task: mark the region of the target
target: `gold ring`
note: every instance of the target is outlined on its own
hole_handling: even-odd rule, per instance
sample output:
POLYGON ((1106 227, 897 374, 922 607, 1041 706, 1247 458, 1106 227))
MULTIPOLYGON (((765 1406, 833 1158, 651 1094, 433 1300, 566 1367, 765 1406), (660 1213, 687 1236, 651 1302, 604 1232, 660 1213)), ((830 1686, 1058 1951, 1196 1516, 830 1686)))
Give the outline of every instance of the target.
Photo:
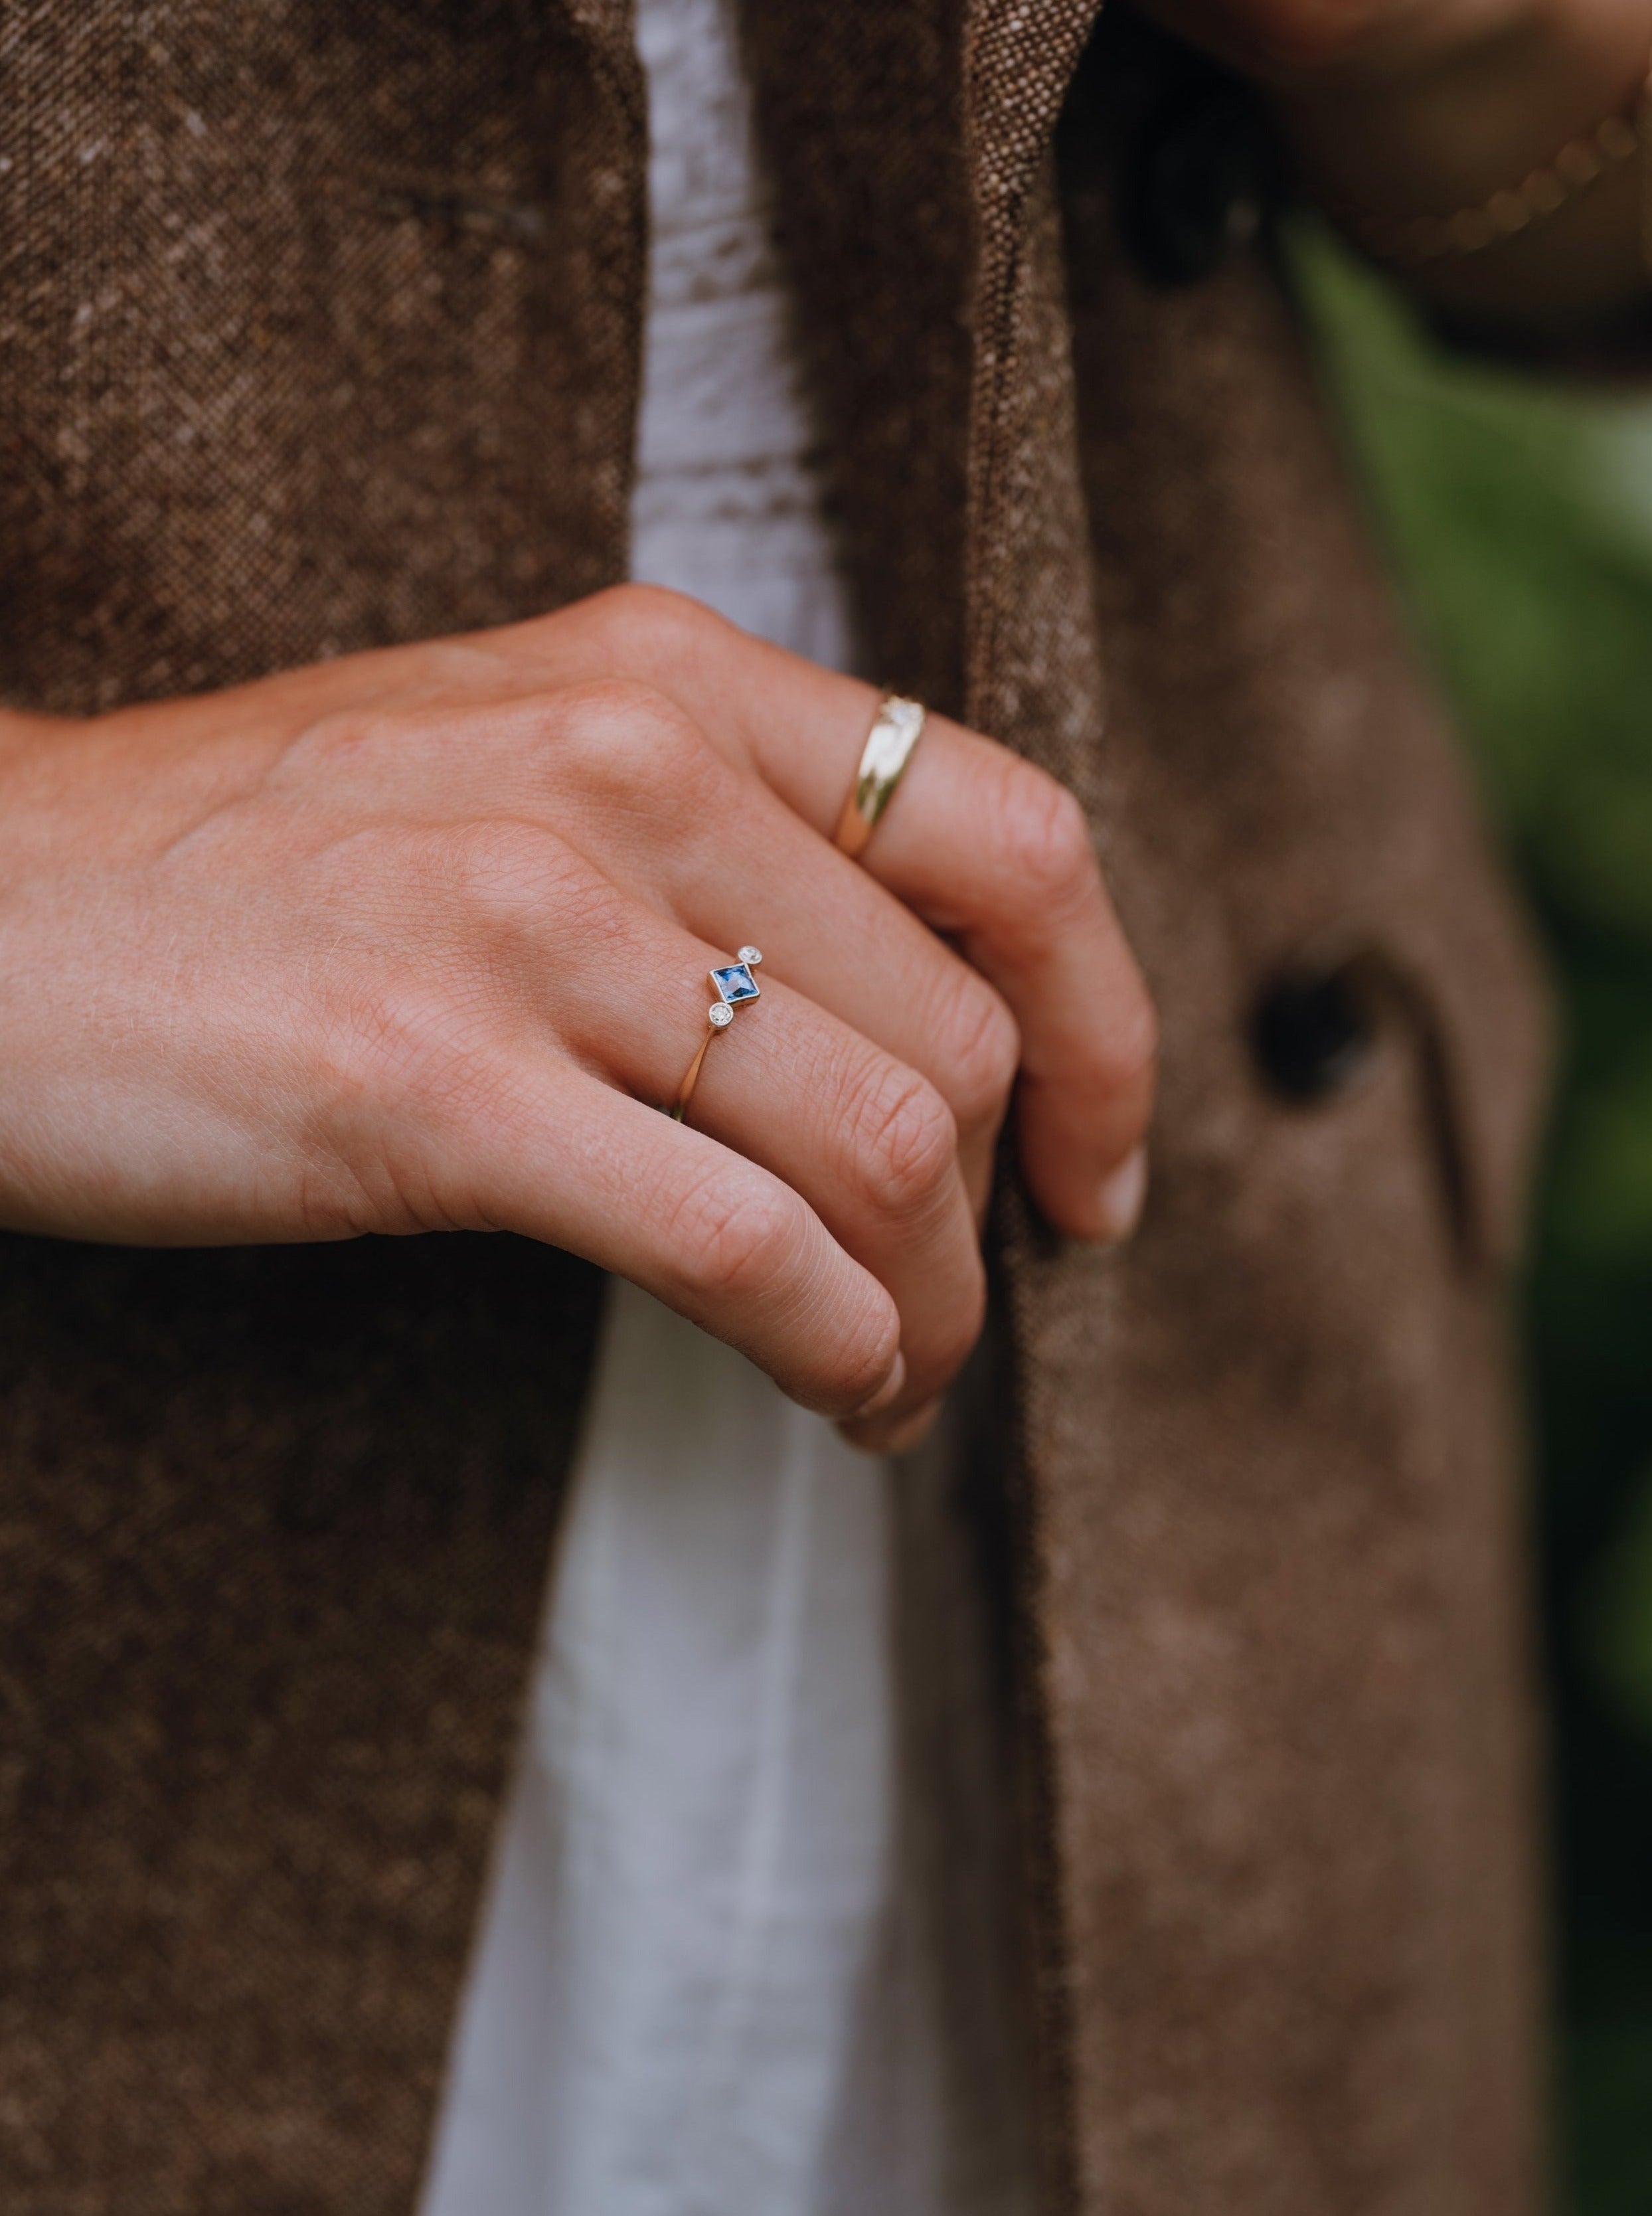
POLYGON ((708 1008, 708 1031, 687 1070, 669 1113, 672 1120, 683 1122, 694 1093, 707 1050, 713 1038, 733 1021, 735 1007, 760 997, 760 989, 752 973, 762 962, 761 951, 752 945, 740 947, 735 962, 712 970, 707 974, 719 997, 708 1008))
POLYGON ((918 701, 892 694, 882 699, 864 746, 855 779, 844 801, 833 836, 833 844, 851 859, 860 856, 898 787, 924 728, 926 711, 918 701))

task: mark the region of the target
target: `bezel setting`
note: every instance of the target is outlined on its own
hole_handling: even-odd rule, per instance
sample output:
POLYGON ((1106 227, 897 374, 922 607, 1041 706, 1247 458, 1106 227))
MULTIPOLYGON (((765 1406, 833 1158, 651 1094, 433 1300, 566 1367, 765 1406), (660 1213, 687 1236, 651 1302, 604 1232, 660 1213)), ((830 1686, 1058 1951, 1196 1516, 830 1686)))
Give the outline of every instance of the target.
POLYGON ((685 1121, 696 1089, 703 1061, 715 1034, 732 1025, 736 1006, 760 998, 760 989, 752 973, 763 958, 760 950, 752 945, 741 946, 734 961, 715 967, 707 974, 718 996, 708 1007, 708 1029, 683 1080, 673 1104, 665 1111, 675 1123, 685 1121))
POLYGON ((754 950, 743 950, 741 957, 734 963, 712 970, 708 974, 721 1001, 730 1007, 760 998, 760 989, 752 973, 754 950))

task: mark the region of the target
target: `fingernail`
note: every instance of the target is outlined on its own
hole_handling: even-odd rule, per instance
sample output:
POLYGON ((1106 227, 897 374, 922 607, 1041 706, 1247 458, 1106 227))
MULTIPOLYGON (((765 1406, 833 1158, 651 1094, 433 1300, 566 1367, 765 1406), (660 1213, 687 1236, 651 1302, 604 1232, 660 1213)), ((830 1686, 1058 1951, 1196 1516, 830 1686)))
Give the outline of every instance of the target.
POLYGON ((1101 1243, 1115 1244, 1127 1240, 1136 1228, 1141 1216, 1146 1194, 1148 1177, 1147 1153, 1145 1146, 1139 1146, 1117 1169, 1111 1172, 1100 1188, 1102 1228, 1097 1234, 1101 1243))
POLYGON ((874 1415, 890 1405, 898 1396, 906 1383, 906 1370, 903 1354, 897 1351, 893 1367, 881 1387, 866 1402, 855 1411, 850 1421, 857 1422, 874 1415))

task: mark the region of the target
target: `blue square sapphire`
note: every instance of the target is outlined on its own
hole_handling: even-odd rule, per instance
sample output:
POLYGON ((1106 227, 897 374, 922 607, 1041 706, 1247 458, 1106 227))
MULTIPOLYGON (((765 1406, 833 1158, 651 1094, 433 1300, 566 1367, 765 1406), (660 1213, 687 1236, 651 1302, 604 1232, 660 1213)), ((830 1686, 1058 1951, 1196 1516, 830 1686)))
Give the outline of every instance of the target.
POLYGON ((759 989, 748 965, 743 962, 712 970, 709 975, 723 1002, 731 1005, 759 997, 759 989))

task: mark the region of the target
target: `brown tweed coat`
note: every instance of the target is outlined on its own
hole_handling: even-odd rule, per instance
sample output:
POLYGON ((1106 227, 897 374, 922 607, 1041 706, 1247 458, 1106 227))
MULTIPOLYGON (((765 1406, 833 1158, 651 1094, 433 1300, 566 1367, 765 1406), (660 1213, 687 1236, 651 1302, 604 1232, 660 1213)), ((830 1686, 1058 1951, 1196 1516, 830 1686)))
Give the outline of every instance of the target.
MULTIPOLYGON (((999 1253, 1014 1449, 997 1508, 1012 1624, 1036 2098, 1047 2208, 1097 2216, 1520 2216, 1534 2176, 1532 1863, 1515 1480, 1500 1301, 1543 1056, 1530 958, 1339 480, 1287 302, 1254 248, 1176 287, 1143 275, 1124 219, 1175 58, 1092 38, 1093 0, 777 0, 749 9, 748 43, 872 666, 1039 758, 1080 791, 1164 1015, 1165 1074, 1146 1226, 1119 1257, 1062 1246, 1007 1193, 999 1253)), ((0 2203, 10 2216, 403 2216, 412 2205, 534 1623, 595 1302, 588 1269, 515 1240, 456 1237, 307 1251, 170 1254, 0 1241, 0 2203)), ((66 711, 212 686, 335 651, 522 617, 622 576, 643 268, 645 113, 623 0, 9 0, 0 23, 0 695, 66 711)))

